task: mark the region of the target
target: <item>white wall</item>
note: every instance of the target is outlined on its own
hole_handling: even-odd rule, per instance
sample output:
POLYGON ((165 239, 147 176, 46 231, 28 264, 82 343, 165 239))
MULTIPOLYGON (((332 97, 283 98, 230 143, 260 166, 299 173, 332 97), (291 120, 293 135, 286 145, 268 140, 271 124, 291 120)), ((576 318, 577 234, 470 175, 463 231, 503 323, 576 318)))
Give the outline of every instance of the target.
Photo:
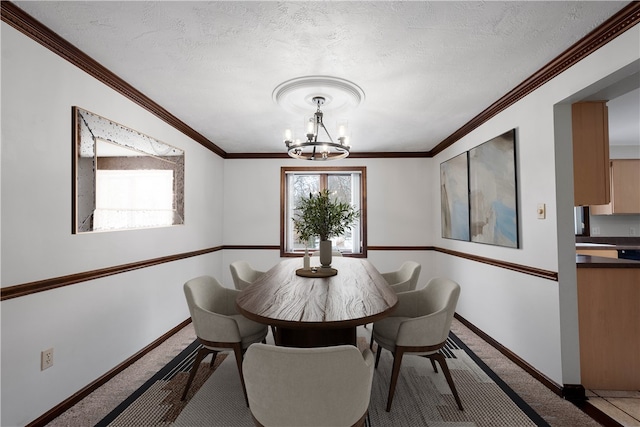
MULTIPOLYGON (((431 239, 432 213, 430 209, 434 195, 429 182, 429 170, 432 159, 346 159, 333 162, 326 166, 365 166, 367 170, 367 201, 368 245, 381 246, 425 246, 431 239)), ((252 160, 225 160, 224 237, 224 245, 280 245, 280 172, 282 166, 302 166, 299 160, 252 160)), ((229 263, 239 259, 245 259, 258 269, 267 269, 280 260, 278 251, 267 251, 225 250, 223 270, 225 283, 232 283, 228 267, 229 263)), ((423 263, 423 272, 430 261, 430 254, 412 251, 369 251, 368 257, 380 271, 396 270, 404 260, 413 259, 423 263)))
MULTIPOLYGON (((638 60, 640 53, 640 27, 636 26, 482 125, 434 158, 435 165, 516 127, 521 249, 513 249, 442 239, 437 231, 440 226, 439 205, 432 206, 434 245, 468 253, 551 271, 558 271, 559 282, 521 274, 515 274, 498 268, 454 258, 446 262, 439 254, 434 269, 441 274, 459 279, 462 289, 458 312, 558 384, 580 384, 575 269, 575 243, 573 233, 573 187, 570 131, 556 133, 556 118, 553 105, 572 102, 569 97, 593 83, 638 60), (536 219, 537 203, 546 203, 547 219, 536 219)), ((431 171, 431 181, 434 188, 438 185, 438 171, 434 166, 431 171)))
MULTIPOLYGON (((1 285, 5 287, 222 245, 223 160, 186 136, 4 23, 1 27, 2 62, 1 255, 1 285), (71 234, 72 163, 71 108, 74 104, 185 150, 186 154, 185 225, 175 227, 102 233, 71 234)), ((2 345, 2 425, 25 425, 99 377, 189 317, 181 285, 191 277, 203 274, 219 275, 222 262, 221 251, 201 256, 81 283, 24 297, 6 300, 1 303, 2 345), (52 347, 54 351, 54 366, 40 372, 40 352, 52 347)))
POLYGON ((604 237, 636 237, 640 236, 640 215, 625 214, 623 215, 590 215, 590 220, 591 236, 604 237))

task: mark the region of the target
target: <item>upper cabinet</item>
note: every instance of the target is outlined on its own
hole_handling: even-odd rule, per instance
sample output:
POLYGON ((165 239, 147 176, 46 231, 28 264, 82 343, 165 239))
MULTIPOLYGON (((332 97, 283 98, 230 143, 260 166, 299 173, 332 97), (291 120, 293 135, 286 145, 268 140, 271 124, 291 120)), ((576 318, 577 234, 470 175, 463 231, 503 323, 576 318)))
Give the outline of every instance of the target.
POLYGON ((574 162, 574 206, 603 205, 610 202, 609 144, 608 137, 608 115, 606 101, 590 101, 586 102, 579 102, 572 105, 573 158, 574 162))
POLYGON ((640 159, 622 159, 618 160, 611 160, 610 164, 611 188, 611 203, 604 205, 590 206, 590 213, 594 215, 617 214, 640 214, 640 159))

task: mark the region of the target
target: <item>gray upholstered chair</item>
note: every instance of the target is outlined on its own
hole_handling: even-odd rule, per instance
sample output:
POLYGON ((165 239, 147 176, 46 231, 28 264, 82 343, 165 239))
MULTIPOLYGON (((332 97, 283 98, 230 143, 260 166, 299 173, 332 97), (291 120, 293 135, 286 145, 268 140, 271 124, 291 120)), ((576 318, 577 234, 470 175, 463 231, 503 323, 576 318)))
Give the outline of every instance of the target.
MULTIPOLYGON (((398 270, 381 274, 393 290, 397 293, 415 290, 417 286, 418 280, 421 270, 421 266, 419 263, 412 261, 405 261, 398 270)), ((370 348, 372 348, 374 339, 372 334, 370 342, 370 348)))
POLYGON ((263 344, 254 344, 246 351, 243 366, 250 409, 256 426, 294 426, 298 427, 317 426, 363 426, 367 415, 371 392, 374 360, 373 355, 368 348, 363 353, 354 346, 346 345, 315 348, 299 348, 279 347, 263 344))
POLYGON ((460 287, 456 282, 445 278, 434 278, 422 289, 398 294, 398 306, 392 315, 374 323, 372 336, 378 345, 376 357, 376 368, 378 364, 382 349, 392 351, 394 360, 386 410, 390 411, 395 389, 399 375, 403 354, 408 353, 423 356, 429 358, 434 369, 437 373, 435 361, 439 363, 460 410, 463 409, 444 356, 438 351, 444 346, 448 336, 460 292, 460 287))
POLYGON ((213 353, 211 366, 217 353, 223 351, 234 351, 240 378, 244 392, 245 388, 242 373, 242 362, 244 350, 252 344, 263 341, 267 334, 267 326, 252 321, 239 314, 236 308, 235 300, 239 291, 223 287, 215 278, 208 276, 202 276, 189 280, 184 285, 184 291, 197 338, 202 345, 197 354, 182 396, 182 401, 186 398, 189 388, 202 361, 209 353, 213 353))
POLYGON ((244 290, 248 286, 254 282, 261 276, 266 272, 253 269, 247 261, 235 261, 230 264, 230 269, 234 284, 235 288, 239 290, 244 290))
POLYGON ((400 269, 392 272, 382 273, 382 275, 390 286, 398 293, 399 292, 411 291, 416 289, 421 269, 421 265, 419 263, 412 261, 406 261, 401 265, 400 269))

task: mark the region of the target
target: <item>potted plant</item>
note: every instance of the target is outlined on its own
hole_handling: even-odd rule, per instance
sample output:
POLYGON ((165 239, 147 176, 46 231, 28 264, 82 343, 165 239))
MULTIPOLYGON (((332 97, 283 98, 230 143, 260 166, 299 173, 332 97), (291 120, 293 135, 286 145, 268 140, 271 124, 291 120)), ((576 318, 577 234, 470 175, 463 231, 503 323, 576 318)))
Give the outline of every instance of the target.
POLYGON ((326 189, 314 194, 310 192, 309 197, 303 197, 296 208, 296 212, 293 218, 294 228, 301 241, 308 241, 311 237, 318 236, 320 240, 320 261, 323 268, 329 268, 331 263, 332 244, 329 239, 340 235, 353 225, 355 221, 359 216, 359 211, 349 204, 341 202, 331 197, 331 193, 326 189))

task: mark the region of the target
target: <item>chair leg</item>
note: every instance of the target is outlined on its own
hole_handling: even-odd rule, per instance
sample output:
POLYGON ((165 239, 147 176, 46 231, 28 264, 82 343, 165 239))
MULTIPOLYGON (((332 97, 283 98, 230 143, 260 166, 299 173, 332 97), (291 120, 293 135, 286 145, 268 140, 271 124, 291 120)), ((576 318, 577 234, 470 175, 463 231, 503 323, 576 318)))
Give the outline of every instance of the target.
POLYGON ((391 407, 397 382, 399 374, 401 364, 404 351, 400 348, 396 347, 395 351, 393 353, 394 359, 391 379, 390 384, 387 404, 386 409, 387 412, 390 412, 391 407))
POLYGON ((436 365, 434 359, 429 356, 430 355, 425 355, 421 357, 427 358, 429 359, 433 368, 435 373, 438 373, 438 370, 436 365))
POLYGON ((456 389, 451 375, 447 365, 446 360, 442 354, 438 353, 430 354, 429 358, 437 360, 441 367, 444 375, 457 403, 459 410, 463 410, 462 404, 456 389))
POLYGON ((198 351, 187 382, 181 400, 185 400, 189 389, 197 371, 201 362, 209 353, 213 353, 214 351, 205 347, 201 347, 198 351))
POLYGON ((212 351, 212 357, 210 363, 210 369, 214 367, 214 365, 217 355, 220 352, 216 351, 212 351))
POLYGON ((375 369, 377 369, 379 362, 382 350, 382 348, 379 344, 376 352, 376 356, 375 365, 374 364, 375 369))
POLYGON ((246 391, 242 368, 243 356, 243 352, 242 348, 241 343, 237 343, 233 345, 233 351, 234 351, 238 369, 241 383, 247 407, 249 407, 248 397, 246 391))
POLYGON ((373 348, 373 344, 374 340, 373 333, 371 335, 369 348, 372 350, 373 348))

